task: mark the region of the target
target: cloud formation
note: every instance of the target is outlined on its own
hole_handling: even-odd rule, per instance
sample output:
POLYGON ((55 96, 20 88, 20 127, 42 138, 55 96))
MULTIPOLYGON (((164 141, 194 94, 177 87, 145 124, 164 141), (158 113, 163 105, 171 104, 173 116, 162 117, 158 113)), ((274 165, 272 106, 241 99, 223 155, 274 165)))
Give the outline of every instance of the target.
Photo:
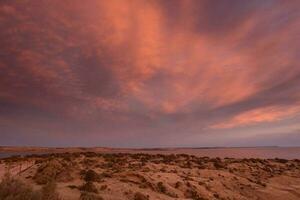
MULTIPOLYGON (((233 0, 227 1, 192 0, 156 1, 133 0, 125 1, 118 0, 102 1, 93 0, 83 3, 79 0, 53 1, 44 0, 34 1, 25 0, 21 2, 4 0, 0 4, 0 120, 2 144, 63 145, 86 145, 129 146, 148 146, 179 145, 181 140, 186 137, 195 138, 201 145, 205 145, 205 137, 213 131, 223 132, 224 141, 228 131, 242 128, 241 133, 254 127, 258 132, 263 124, 282 127, 291 122, 298 123, 300 96, 300 69, 299 65, 300 49, 300 3, 296 0, 283 1, 275 0, 241 2, 233 0), (62 138, 58 143, 57 138, 59 134, 62 138)), ((291 132, 291 128, 286 128, 285 132, 291 132)))

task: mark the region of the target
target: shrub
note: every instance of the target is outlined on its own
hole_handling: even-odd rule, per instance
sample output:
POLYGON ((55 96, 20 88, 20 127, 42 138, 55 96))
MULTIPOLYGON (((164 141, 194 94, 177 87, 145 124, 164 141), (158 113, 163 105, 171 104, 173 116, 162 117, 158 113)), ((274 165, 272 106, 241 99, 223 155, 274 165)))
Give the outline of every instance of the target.
POLYGON ((103 172, 99 175, 100 177, 101 178, 112 178, 112 174, 108 172, 103 172))
POLYGON ((182 184, 181 182, 177 181, 175 184, 175 188, 179 188, 182 184))
POLYGON ((157 187, 159 192, 164 193, 166 193, 166 189, 167 190, 163 183, 162 182, 158 182, 157 187))
POLYGON ((139 192, 136 192, 134 196, 134 200, 149 200, 149 196, 147 196, 139 192))
POLYGON ((21 181, 17 179, 12 178, 9 174, 6 174, 2 180, 0 184, 0 199, 3 200, 60 200, 59 194, 56 191, 56 186, 55 182, 49 182, 45 185, 44 185, 40 191, 34 191, 32 188, 21 181))
POLYGON ((36 175, 35 173, 34 180, 35 180, 37 184, 47 184, 47 183, 55 180, 62 181, 67 181, 72 180, 69 167, 67 163, 60 162, 57 160, 54 159, 42 164, 37 170, 36 175))
POLYGON ((88 182, 84 183, 82 186, 81 185, 79 189, 82 191, 86 192, 97 193, 98 193, 98 191, 96 187, 93 183, 94 182, 88 182))
POLYGON ((85 171, 84 176, 84 180, 87 182, 92 182, 99 181, 99 175, 93 170, 87 170, 89 171, 85 171))
POLYGON ((56 183, 54 181, 50 181, 52 182, 49 182, 45 185, 42 187, 41 191, 42 195, 42 199, 45 200, 60 200, 59 194, 56 191, 56 183))
POLYGON ((185 193, 185 197, 188 198, 190 198, 194 200, 205 200, 205 199, 201 197, 198 193, 198 192, 193 189, 188 189, 185 193))
POLYGON ((79 188, 75 185, 69 185, 67 186, 71 189, 76 189, 79 188))
POLYGON ((213 159, 213 164, 216 170, 217 169, 221 169, 226 168, 225 166, 220 159, 213 159))
POLYGON ((6 174, 3 178, 0 184, 0 199, 3 200, 41 200, 41 197, 39 192, 36 192, 32 190, 32 188, 26 185, 22 182, 20 180, 14 179, 8 174, 6 174))
POLYGON ((288 160, 284 159, 276 158, 274 160, 279 163, 283 163, 282 164, 288 163, 288 160))
POLYGON ((80 200, 103 200, 103 198, 101 196, 93 194, 93 193, 86 192, 82 192, 80 198, 80 200))
POLYGON ((34 177, 34 178, 37 184, 48 184, 46 183, 53 181, 55 178, 56 180, 57 175, 61 172, 62 166, 58 161, 54 160, 51 161, 43 164, 37 169, 37 171, 34 177))
POLYGON ((102 191, 107 189, 109 187, 107 185, 103 185, 100 187, 100 191, 101 189, 102 191))

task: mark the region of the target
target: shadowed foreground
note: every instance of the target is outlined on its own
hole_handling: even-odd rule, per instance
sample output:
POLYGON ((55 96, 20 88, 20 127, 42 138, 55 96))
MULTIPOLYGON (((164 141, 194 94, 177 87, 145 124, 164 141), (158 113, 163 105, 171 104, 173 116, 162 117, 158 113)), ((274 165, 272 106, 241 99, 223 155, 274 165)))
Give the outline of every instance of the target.
POLYGON ((46 199, 51 200, 63 199, 67 200, 78 199, 94 200, 92 199, 116 200, 127 199, 131 200, 182 199, 192 199, 196 200, 211 199, 300 199, 300 160, 270 159, 247 159, 198 157, 184 154, 176 155, 128 154, 103 154, 91 152, 82 152, 80 153, 65 153, 19 157, 13 157, 0 160, 0 176, 2 180, 0 187, 0 199, 46 199))

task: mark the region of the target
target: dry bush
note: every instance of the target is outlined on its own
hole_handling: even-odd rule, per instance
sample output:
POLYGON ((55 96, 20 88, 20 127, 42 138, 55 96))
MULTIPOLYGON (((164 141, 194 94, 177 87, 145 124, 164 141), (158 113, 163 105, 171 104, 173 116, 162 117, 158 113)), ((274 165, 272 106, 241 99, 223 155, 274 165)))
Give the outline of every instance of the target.
POLYGON ((6 174, 3 178, 0 184, 0 199, 3 200, 41 200, 41 194, 38 192, 33 191, 32 188, 26 185, 22 182, 20 180, 14 179, 8 174, 6 174))
POLYGON ((101 178, 112 178, 112 173, 108 171, 104 172, 103 172, 99 175, 100 177, 101 178))
POLYGON ((62 168, 62 165, 56 160, 51 160, 50 162, 44 163, 38 168, 36 173, 34 177, 36 183, 41 184, 46 184, 54 179, 56 179, 57 175, 61 172, 62 168))
POLYGON ((81 173, 82 175, 84 180, 87 182, 95 182, 100 181, 100 176, 93 170, 90 169, 86 171, 84 169, 81 173))
POLYGON ((109 187, 106 185, 102 185, 100 188, 101 191, 105 190, 109 187))
POLYGON ((275 158, 274 161, 280 163, 284 164, 289 162, 287 161, 289 160, 279 158, 275 158))
POLYGON ((72 189, 76 189, 79 188, 75 185, 68 185, 68 188, 72 189))
POLYGON ((226 163, 223 163, 221 159, 217 157, 218 158, 213 158, 209 160, 214 164, 212 165, 216 168, 215 169, 219 170, 217 169, 223 169, 227 168, 225 164, 226 163))
POLYGON ((80 162, 83 166, 88 167, 94 166, 97 162, 96 160, 90 158, 86 158, 80 162))
POLYGON ((54 159, 42 164, 37 170, 36 175, 35 173, 34 180, 35 180, 37 184, 46 184, 54 180, 63 181, 67 181, 72 180, 71 173, 70 175, 70 170, 67 164, 65 163, 63 163, 55 159, 54 159))
POLYGON ((50 182, 43 186, 43 188, 39 191, 34 191, 32 188, 21 181, 17 179, 12 178, 9 174, 6 174, 2 180, 0 184, 0 199, 3 200, 60 200, 60 198, 57 192, 56 191, 56 186, 55 182, 50 182))
POLYGON ((222 169, 226 167, 220 162, 214 162, 214 167, 217 169, 222 169))
POLYGON ((48 182, 47 184, 43 186, 41 190, 42 198, 44 200, 58 200, 62 199, 60 198, 58 193, 56 191, 56 183, 53 181, 48 182))
POLYGON ((18 162, 23 161, 26 159, 24 158, 23 158, 19 155, 15 155, 5 158, 2 159, 4 163, 14 163, 18 162))
POLYGON ((93 193, 86 192, 82 192, 80 198, 80 200, 103 200, 103 198, 101 196, 93 194, 93 193))
POLYGON ((162 182, 158 182, 157 184, 157 188, 159 192, 164 193, 166 193, 167 190, 165 186, 162 182))
POLYGON ((155 186, 153 186, 153 184, 146 179, 143 175, 139 174, 131 174, 134 176, 140 181, 140 187, 143 188, 151 188, 153 191, 155 186))
POLYGON ((188 189, 185 193, 185 197, 188 198, 195 200, 205 200, 205 198, 201 197, 196 190, 192 189, 188 189))
POLYGON ((85 183, 81 186, 79 188, 81 191, 86 192, 94 193, 98 193, 98 191, 96 187, 93 183, 94 182, 87 182, 85 183))
POLYGON ((175 188, 178 188, 182 186, 182 182, 178 181, 175 183, 175 188))
POLYGON ((82 154, 86 157, 93 158, 91 157, 96 157, 99 155, 95 152, 92 152, 88 151, 90 152, 85 152, 82 154))
POLYGON ((147 196, 139 192, 136 192, 134 196, 134 200, 149 200, 149 196, 147 194, 147 196))
POLYGON ((161 158, 163 158, 162 162, 165 164, 173 164, 175 160, 176 162, 177 158, 174 154, 169 154, 171 155, 165 155, 161 158))

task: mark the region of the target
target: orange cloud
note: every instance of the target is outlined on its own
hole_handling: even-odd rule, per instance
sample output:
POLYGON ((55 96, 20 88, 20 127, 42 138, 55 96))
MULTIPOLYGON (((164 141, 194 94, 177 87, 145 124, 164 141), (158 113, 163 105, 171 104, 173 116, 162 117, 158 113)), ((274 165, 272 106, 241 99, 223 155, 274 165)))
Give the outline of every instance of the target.
POLYGON ((225 0, 221 1, 197 0, 150 1, 146 0, 117 0, 103 1, 91 0, 84 3, 79 0, 54 0, 50 2, 42 1, 5 1, 0 3, 0 72, 0 116, 12 115, 16 118, 29 115, 33 118, 44 118, 53 120, 53 124, 68 121, 73 131, 81 125, 83 132, 89 132, 91 128, 96 132, 117 132, 137 130, 144 132, 164 132, 166 126, 183 134, 189 126, 193 133, 199 131, 197 127, 207 128, 210 124, 216 124, 211 128, 227 128, 267 122, 274 122, 298 114, 300 76, 299 59, 299 1, 286 1, 282 2, 225 0))
POLYGON ((211 128, 216 129, 224 129, 238 127, 244 126, 255 125, 260 123, 273 122, 279 121, 287 118, 292 117, 300 112, 300 107, 299 105, 297 106, 271 106, 260 108, 259 108, 252 110, 239 114, 231 119, 221 123, 211 126, 211 128))

